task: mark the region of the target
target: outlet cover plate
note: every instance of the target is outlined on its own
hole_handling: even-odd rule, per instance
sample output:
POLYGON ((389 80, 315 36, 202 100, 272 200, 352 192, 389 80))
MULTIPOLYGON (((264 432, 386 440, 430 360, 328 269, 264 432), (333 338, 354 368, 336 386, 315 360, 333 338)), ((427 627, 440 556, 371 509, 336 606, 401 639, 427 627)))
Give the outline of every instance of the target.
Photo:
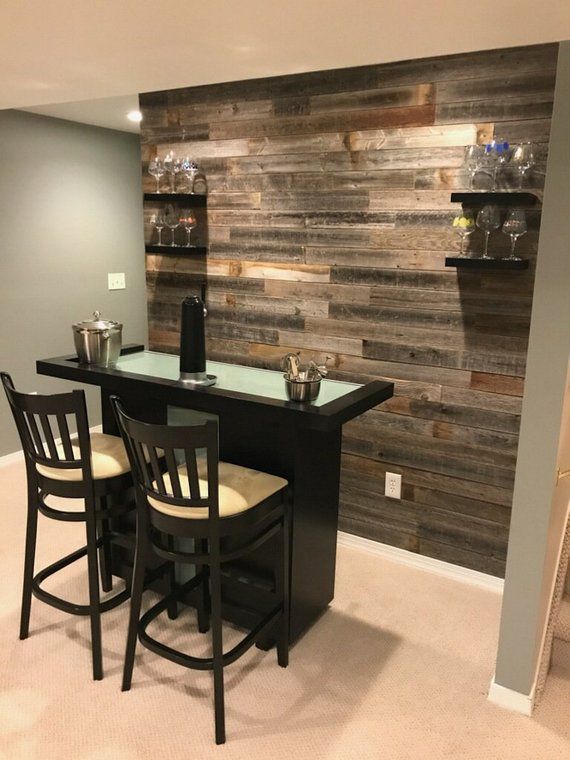
POLYGON ((402 475, 394 473, 386 472, 385 481, 385 496, 389 498, 400 499, 401 497, 401 493, 402 475))

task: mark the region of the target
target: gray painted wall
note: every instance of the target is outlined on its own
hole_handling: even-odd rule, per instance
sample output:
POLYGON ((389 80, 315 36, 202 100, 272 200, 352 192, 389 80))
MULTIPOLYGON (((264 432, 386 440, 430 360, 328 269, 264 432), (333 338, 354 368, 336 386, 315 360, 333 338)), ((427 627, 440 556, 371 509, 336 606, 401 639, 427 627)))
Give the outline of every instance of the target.
POLYGON ((514 495, 498 655, 495 678, 497 684, 527 695, 531 694, 535 680, 554 574, 556 552, 560 543, 569 491, 567 479, 556 484, 562 414, 570 349, 570 246, 568 232, 568 215, 570 199, 570 41, 560 45, 555 98, 539 247, 514 495))
MULTIPOLYGON (((41 377, 35 373, 35 359, 73 352, 72 322, 88 317, 97 308, 106 316, 124 322, 124 342, 147 342, 147 336, 139 140, 138 136, 15 111, 1 111, 0 116, 0 214, 2 221, 0 249, 0 369, 10 371, 17 387, 28 391, 51 392, 77 387, 69 383, 41 377), (125 272, 127 288, 121 291, 107 291, 107 272, 125 272)), ((0 401, 0 456, 21 448, 3 392, 0 401)), ((91 425, 100 422, 96 392, 89 388, 88 397, 91 425)))

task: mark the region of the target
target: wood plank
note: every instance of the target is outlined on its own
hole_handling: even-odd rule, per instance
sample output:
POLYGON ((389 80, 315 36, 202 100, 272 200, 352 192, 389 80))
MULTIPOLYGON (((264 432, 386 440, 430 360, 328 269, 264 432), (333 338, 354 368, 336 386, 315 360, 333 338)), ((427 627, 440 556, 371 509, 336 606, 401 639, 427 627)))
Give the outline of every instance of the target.
POLYGON ((325 300, 327 303, 340 301, 346 303, 368 303, 370 298, 370 289, 365 287, 354 288, 349 286, 327 283, 313 283, 289 281, 267 280, 265 284, 265 291, 268 295, 286 299, 293 298, 312 298, 325 300))
MULTIPOLYGON (((445 258, 440 251, 394 250, 374 249, 343 248, 335 246, 304 246, 306 263, 326 263, 334 267, 338 266, 379 268, 381 269, 390 268, 440 270, 446 274, 445 267, 445 258)), ((380 289, 374 286, 374 292, 380 289)))
POLYGON ((305 328, 310 332, 325 336, 356 337, 388 343, 393 343, 399 346, 427 349, 443 348, 461 350, 493 351, 516 352, 522 355, 526 354, 528 339, 524 338, 489 334, 469 334, 463 331, 434 330, 427 326, 414 327, 398 322, 394 323, 377 321, 365 322, 320 318, 316 317, 306 320, 305 328))
POLYGON ((395 396, 384 404, 383 410, 388 412, 413 416, 443 422, 450 422, 454 424, 516 434, 519 430, 520 416, 514 413, 475 407, 470 407, 457 404, 432 402, 399 397, 395 396))
POLYGON ((475 482, 488 484, 504 488, 512 488, 514 480, 514 468, 500 467, 472 458, 466 458, 419 445, 414 437, 403 434, 392 435, 387 439, 373 441, 347 435, 343 435, 343 450, 349 453, 374 459, 387 463, 396 463, 413 468, 437 472, 475 482))
MULTIPOLYGON (((468 467, 468 461, 474 460, 478 465, 490 465, 513 471, 516 463, 516 452, 505 448, 482 446, 475 443, 477 435, 472 435, 468 442, 464 443, 458 439, 454 440, 426 434, 426 428, 432 431, 436 428, 425 421, 391 415, 379 411, 363 415, 345 424, 344 431, 347 437, 374 443, 380 441, 382 446, 387 445, 407 445, 414 451, 414 455, 419 455, 420 450, 424 450, 442 459, 462 460, 468 467)), ((485 433, 480 433, 480 438, 484 440, 485 433)))
POLYGON ((524 377, 526 362, 526 352, 521 352, 517 354, 512 351, 508 354, 488 351, 462 350, 447 349, 439 346, 422 346, 390 343, 386 341, 364 339, 362 345, 362 354, 365 358, 369 358, 410 363, 416 363, 426 366, 448 367, 502 375, 524 377))
POLYGON ((213 193, 209 195, 208 202, 209 208, 226 208, 249 209, 259 209, 261 206, 261 193, 252 193, 236 192, 234 193, 213 193))
POLYGON ((310 114, 337 112, 341 110, 348 110, 403 107, 404 106, 428 105, 434 102, 435 89, 432 83, 428 82, 406 86, 389 88, 354 90, 316 95, 310 97, 308 102, 310 114))
POLYGON ((341 353, 358 356, 362 356, 362 340, 358 339, 351 339, 339 338, 332 336, 320 336, 309 333, 295 333, 285 330, 279 330, 279 344, 288 347, 294 346, 295 350, 299 348, 310 349, 321 352, 341 353))
POLYGON ((547 96, 549 100, 553 97, 556 74, 553 69, 542 72, 526 72, 518 73, 510 72, 506 75, 465 80, 450 80, 436 84, 437 94, 436 103, 447 103, 477 101, 495 99, 508 100, 512 98, 519 98, 521 92, 525 93, 525 98, 532 100, 538 96, 547 96))
POLYGON ((208 289, 208 304, 214 304, 220 306, 226 306, 234 309, 255 310, 263 313, 276 314, 294 314, 303 316, 327 318, 328 314, 328 303, 323 300, 312 299, 290 298, 285 299, 231 292, 225 292, 208 289))
POLYGON ((327 131, 334 132, 349 130, 422 126, 434 124, 436 110, 433 105, 388 108, 372 108, 359 111, 349 111, 279 118, 268 120, 264 119, 246 120, 234 122, 211 122, 209 133, 211 138, 216 139, 255 137, 312 132, 322 133, 327 131))
POLYGON ((469 121, 482 122, 493 122, 526 119, 542 119, 549 118, 552 112, 553 96, 549 94, 538 95, 530 94, 519 94, 507 99, 501 98, 448 103, 437 103, 434 124, 464 123, 469 121))
POLYGON ((522 396, 524 391, 524 378, 510 377, 476 371, 472 372, 471 389, 517 396, 522 396))

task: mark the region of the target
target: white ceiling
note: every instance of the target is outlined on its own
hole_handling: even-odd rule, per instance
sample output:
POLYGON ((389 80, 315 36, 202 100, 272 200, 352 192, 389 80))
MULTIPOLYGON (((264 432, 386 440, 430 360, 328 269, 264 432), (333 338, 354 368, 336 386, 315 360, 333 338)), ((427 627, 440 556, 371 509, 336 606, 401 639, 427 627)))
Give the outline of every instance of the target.
POLYGON ((114 97, 126 94, 217 82, 478 50, 570 39, 570 1, 566 0, 410 0, 365 0, 353 3, 343 0, 288 0, 284 4, 269 0, 200 0, 170 0, 166 3, 148 0, 0 0, 0 108, 16 108, 114 97))
POLYGON ((130 121, 127 117, 128 112, 139 109, 138 95, 126 95, 108 98, 38 106, 21 109, 27 111, 57 118, 128 132, 139 133, 141 124, 130 121))

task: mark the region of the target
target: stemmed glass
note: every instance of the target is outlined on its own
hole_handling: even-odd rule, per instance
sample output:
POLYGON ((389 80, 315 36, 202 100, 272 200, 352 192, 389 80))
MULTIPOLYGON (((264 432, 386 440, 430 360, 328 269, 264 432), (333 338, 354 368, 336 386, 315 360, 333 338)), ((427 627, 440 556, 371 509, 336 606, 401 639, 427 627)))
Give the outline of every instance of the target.
POLYGON ((483 154, 481 170, 490 176, 491 180, 491 190, 495 189, 497 172, 499 163, 499 158, 494 141, 485 145, 483 154))
POLYGON ((160 179, 165 173, 164 163, 160 157, 155 157, 150 160, 149 164, 148 169, 149 174, 155 178, 156 182, 156 193, 160 193, 160 179))
POLYGON ((466 147, 464 164, 470 178, 469 183, 469 189, 473 189, 474 176, 480 171, 482 165, 484 149, 482 145, 471 145, 466 147))
POLYGON ((150 223, 156 228, 158 235, 157 245, 161 246, 163 245, 161 235, 162 237, 162 231, 165 225, 165 221, 162 212, 158 212, 151 216, 150 223))
POLYGON ((509 257, 503 257, 512 260, 521 260, 520 258, 514 255, 516 243, 519 238, 527 232, 527 225, 524 211, 520 209, 511 209, 508 213, 502 228, 503 233, 510 236, 511 242, 511 251, 509 257))
POLYGON ((165 208, 164 220, 166 225, 171 231, 172 236, 171 243, 171 247, 176 247, 175 238, 175 231, 179 224, 179 216, 171 204, 168 204, 165 208))
POLYGON ((492 258, 488 254, 488 246, 490 232, 500 227, 500 217, 498 207, 493 205, 485 205, 479 212, 476 221, 476 225, 485 233, 485 242, 483 256, 484 259, 492 258))
POLYGON ((475 220, 472 212, 466 211, 461 215, 456 216, 453 221, 453 227, 460 237, 461 239, 460 255, 463 256, 464 252, 464 246, 466 238, 474 232, 475 228, 475 220))
POLYGON ((523 180, 528 170, 532 168, 535 162, 532 143, 526 142, 515 146, 512 154, 511 161, 515 166, 519 175, 519 189, 522 189, 523 180))
POLYGON ((167 173, 170 175, 170 189, 173 194, 175 191, 175 179, 176 175, 180 170, 180 162, 175 156, 173 151, 169 151, 165 157, 163 162, 165 171, 167 173))
POLYGON ((191 234, 192 230, 196 227, 197 223, 196 218, 191 210, 183 210, 179 219, 179 223, 184 226, 187 234, 187 246, 190 247, 191 245, 191 234))
POLYGON ((183 160, 181 164, 181 172, 185 175, 188 185, 188 192, 193 194, 194 179, 198 171, 198 166, 196 162, 190 159, 187 155, 183 160))
POLYGON ((497 156, 494 180, 494 186, 496 183, 497 170, 504 167, 511 159, 513 151, 508 142, 503 140, 495 140, 494 143, 495 151, 497 156))

